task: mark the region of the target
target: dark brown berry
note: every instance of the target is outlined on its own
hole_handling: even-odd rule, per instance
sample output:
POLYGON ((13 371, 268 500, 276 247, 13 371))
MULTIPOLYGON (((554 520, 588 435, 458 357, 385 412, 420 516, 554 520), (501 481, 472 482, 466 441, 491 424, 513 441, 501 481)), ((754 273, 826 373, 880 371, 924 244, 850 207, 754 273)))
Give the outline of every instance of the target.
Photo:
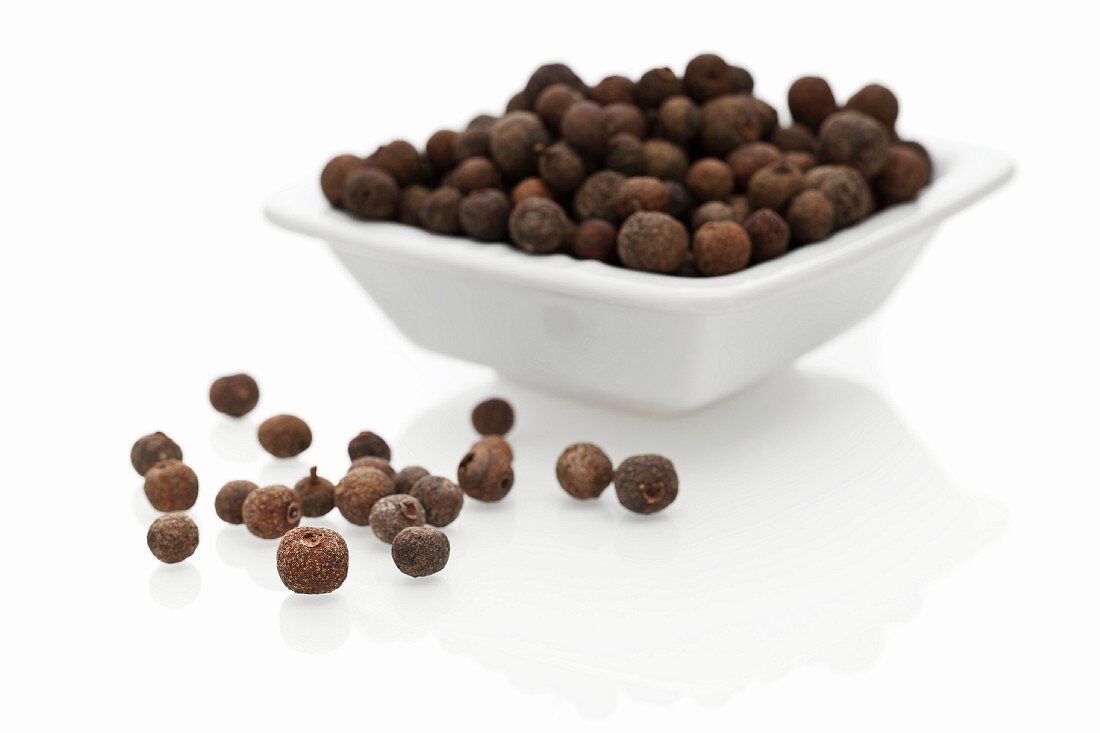
POLYGON ((242 509, 244 501, 251 492, 259 487, 254 483, 246 480, 234 480, 226 483, 219 491, 215 498, 215 511, 219 518, 228 523, 238 525, 243 523, 242 509))
POLYGON ((181 511, 191 508, 197 500, 199 485, 198 478, 192 469, 178 459, 170 458, 156 463, 145 472, 144 491, 151 505, 158 511, 164 512, 181 511))
POLYGON ((470 450, 473 450, 480 446, 494 451, 503 454, 509 462, 514 461, 514 453, 510 444, 501 435, 486 435, 474 443, 470 450))
POLYGON ((604 107, 604 119, 608 137, 624 132, 632 134, 639 138, 646 138, 649 127, 649 122, 644 112, 635 105, 626 103, 613 103, 604 107))
POLYGON ((536 177, 530 177, 521 181, 512 189, 511 196, 512 205, 515 206, 529 198, 542 198, 551 199, 552 195, 546 184, 536 177))
POLYGON ((480 189, 499 186, 501 178, 500 172, 495 165, 489 158, 482 156, 475 156, 463 160, 451 173, 447 180, 448 185, 453 186, 464 193, 468 193, 480 189))
POLYGON ((508 494, 514 483, 514 477, 510 457, 504 452, 488 443, 479 442, 462 458, 457 470, 458 485, 472 498, 482 501, 494 502, 502 499, 508 494))
POLYGON ((577 499, 590 499, 597 498, 613 480, 614 471, 611 461, 603 450, 591 443, 577 443, 566 448, 558 459, 556 466, 556 475, 559 483, 566 492, 577 499))
POLYGON ((678 477, 672 463, 662 456, 650 454, 630 457, 623 461, 615 472, 614 480, 617 497, 622 505, 632 511, 643 514, 649 514, 662 510, 676 499, 678 492, 678 477))
POLYGON ((596 103, 587 100, 574 103, 565 112, 561 122, 561 136, 576 150, 593 155, 602 155, 609 139, 609 132, 606 114, 603 107, 596 103))
POLYGON ((635 96, 640 107, 647 108, 656 108, 667 98, 681 93, 682 89, 681 81, 671 69, 665 67, 649 70, 642 75, 635 86, 635 96))
POLYGON ((748 184, 748 198, 754 209, 761 208, 769 208, 779 211, 784 210, 790 199, 804 187, 803 174, 801 170, 783 161, 762 167, 753 175, 748 184))
POLYGON ((890 142, 888 130, 877 120, 861 112, 848 110, 835 113, 822 124, 819 135, 819 156, 824 163, 848 165, 859 171, 865 178, 870 179, 885 167, 889 153, 890 142))
POLYGON ((664 211, 668 203, 668 192, 663 182, 656 178, 648 176, 627 178, 619 188, 615 198, 615 213, 619 218, 624 220, 634 213, 640 211, 664 211))
POLYGON ((326 164, 321 173, 320 180, 323 196, 334 206, 341 207, 347 177, 352 173, 365 167, 365 162, 359 157, 348 154, 336 156, 326 164))
POLYGON ((733 221, 743 225, 753 210, 751 203, 747 195, 735 195, 730 198, 729 202, 733 215, 733 221))
POLYGON ((620 259, 627 268, 638 270, 663 273, 673 272, 683 262, 688 252, 688 234, 684 225, 666 213, 642 211, 630 216, 620 228, 617 241, 617 249, 620 259))
POLYGON ((834 113, 837 109, 835 97, 827 81, 822 78, 814 76, 807 76, 796 80, 790 87, 788 93, 788 104, 793 120, 813 130, 817 130, 825 119, 834 113))
POLYGON ((392 542, 391 555, 398 569, 405 574, 414 577, 424 577, 438 572, 446 566, 449 558, 450 547, 448 537, 441 531, 433 527, 410 527, 399 532, 392 542))
POLYGON ((834 210, 830 199, 821 191, 811 188, 801 192, 793 198, 786 211, 786 219, 790 227, 793 240, 802 243, 811 243, 823 240, 829 236, 834 226, 834 210))
POLYGON ((306 423, 298 417, 284 414, 275 416, 265 420, 258 428, 258 438, 261 445, 267 452, 276 457, 285 458, 296 456, 308 449, 312 442, 312 432, 306 423))
POLYGON ((820 190, 829 200, 833 206, 834 220, 834 229, 843 228, 863 220, 873 212, 875 204, 874 198, 866 179, 853 168, 841 165, 823 165, 813 169, 805 175, 806 187, 820 190))
POLYGON ((525 90, 521 90, 513 95, 506 104, 505 112, 522 111, 529 111, 533 109, 534 101, 528 95, 525 90))
POLYGON ((397 473, 390 463, 388 459, 379 456, 367 455, 352 460, 347 472, 361 468, 373 468, 381 471, 395 481, 397 473))
POLYGON ((493 124, 489 132, 489 148, 493 159, 505 175, 515 180, 534 174, 537 168, 538 156, 542 149, 551 142, 550 134, 537 115, 531 112, 520 111, 509 113, 493 124))
POLYGON ((692 214, 692 229, 696 230, 705 224, 714 221, 736 221, 732 207, 728 202, 720 201, 710 201, 699 206, 692 214))
POLYGON ((144 476, 153 465, 164 460, 171 459, 182 460, 183 456, 181 448, 170 438, 162 432, 156 432, 139 438, 133 445, 131 451, 131 462, 133 467, 138 474, 144 476))
POLYGON ((701 112, 699 108, 688 96, 677 95, 665 99, 658 108, 656 120, 657 131, 660 136, 681 145, 685 145, 693 141, 698 134, 701 121, 701 112))
POLYGON ((476 124, 472 123, 465 130, 457 134, 451 146, 452 166, 463 160, 477 156, 488 156, 490 151, 490 124, 482 123, 476 124))
POLYGON ((291 529, 298 526, 302 515, 301 501, 296 493, 287 487, 280 484, 256 489, 249 493, 242 506, 242 517, 247 528, 253 535, 265 539, 277 539, 291 529))
POLYGON ((724 156, 739 145, 759 139, 762 129, 762 124, 755 105, 751 97, 740 95, 727 95, 712 99, 702 106, 699 141, 705 151, 716 156, 724 156))
POLYGON ((566 84, 558 83, 549 86, 540 93, 534 104, 534 110, 550 130, 558 130, 566 110, 573 104, 584 99, 584 95, 576 89, 566 84))
POLYGON ((800 150, 813 153, 816 149, 816 140, 814 131, 804 125, 796 123, 786 127, 777 127, 770 136, 770 142, 783 151, 791 151, 800 150))
POLYGON ((650 139, 643 142, 644 170, 645 175, 666 180, 682 181, 688 170, 690 163, 686 150, 682 147, 667 140, 659 139, 650 139))
POLYGON ((439 234, 457 234, 460 228, 459 209, 463 196, 459 189, 449 186, 443 186, 432 192, 425 200, 419 214, 419 222, 426 230, 439 234))
POLYGON ((154 556, 163 563, 173 564, 185 560, 195 552, 199 543, 199 531, 193 520, 184 512, 172 512, 157 518, 151 525, 147 533, 147 545, 154 556))
POLYGON ((695 57, 687 64, 683 77, 683 87, 686 94, 697 101, 702 102, 727 94, 732 94, 739 90, 735 71, 726 61, 716 54, 707 53, 695 57))
POLYGON ((786 221, 772 209, 758 209, 745 221, 744 228, 752 241, 752 256, 751 260, 753 264, 773 259, 782 255, 788 251, 790 239, 790 228, 786 221))
POLYGON ((420 502, 424 509, 426 522, 434 526, 440 527, 448 525, 456 519, 460 512, 464 501, 464 494, 462 490, 447 478, 432 476, 424 476, 415 483, 408 493, 420 502))
POLYGON ((298 594, 323 594, 333 592, 341 586, 347 577, 349 562, 348 546, 342 536, 335 531, 327 528, 297 527, 286 532, 281 538, 276 555, 276 564, 279 577, 288 589, 298 594))
POLYGON ((899 113, 899 105, 897 97, 886 87, 877 83, 872 83, 867 85, 854 94, 846 103, 846 109, 861 112, 874 118, 890 131, 894 129, 899 113))
POLYGON ((408 466, 397 472, 393 478, 395 486, 395 493, 402 494, 410 494, 413 487, 419 479, 429 476, 430 472, 425 468, 418 466, 408 466))
POLYGON ((366 165, 376 167, 392 176, 398 186, 404 186, 417 181, 421 170, 421 163, 419 154, 415 147, 406 141, 402 140, 396 140, 379 148, 364 161, 366 165))
POLYGON ((767 165, 778 162, 782 159, 783 155, 779 148, 770 143, 757 141, 739 146, 729 153, 726 160, 734 175, 735 190, 739 192, 747 191, 748 182, 756 171, 767 165))
POLYGON ((578 225, 574 230, 571 240, 571 253, 579 259, 589 259, 607 262, 614 260, 617 231, 615 226, 608 222, 600 219, 588 219, 578 225))
POLYGON ((702 202, 728 199, 733 190, 734 182, 734 174, 729 165, 716 158, 702 158, 694 163, 688 170, 683 180, 685 186, 695 199, 702 202))
POLYGON ((401 223, 411 226, 418 226, 420 222, 420 212, 431 193, 431 189, 421 184, 413 184, 402 189, 398 210, 398 219, 401 223))
POLYGON ((509 197, 498 189, 481 189, 468 194, 459 205, 459 218, 462 229, 467 235, 474 239, 487 242, 504 241, 506 237, 508 219, 512 208, 509 197))
POLYGON ((299 480, 294 487, 301 503, 302 515, 308 517, 320 517, 330 512, 334 507, 335 503, 334 494, 335 488, 332 482, 318 475, 316 467, 311 467, 309 475, 299 480))
POLYGON ((623 174, 608 170, 603 170, 595 173, 587 178, 574 195, 573 206, 577 219, 581 220, 596 218, 613 222, 617 221, 614 209, 614 202, 618 189, 627 178, 623 174))
POLYGON ((762 140, 770 137, 779 124, 779 117, 778 112, 774 107, 760 99, 753 97, 753 102, 756 108, 761 125, 760 139, 762 140))
POLYGON ((626 103, 633 104, 635 100, 635 83, 629 78, 618 75, 612 75, 605 78, 590 90, 592 99, 603 105, 609 105, 613 103, 626 103))
POLYGON ((375 220, 388 220, 395 216, 400 198, 400 190, 394 178, 385 171, 375 168, 364 168, 350 173, 347 177, 342 199, 343 207, 351 213, 364 218, 375 220))
POLYGON ((782 153, 782 160, 793 166, 798 168, 805 173, 820 164, 817 158, 813 153, 797 150, 799 151, 786 151, 782 153))
POLYGON ((394 493, 394 481, 383 471, 373 468, 357 468, 348 472, 337 485, 335 491, 335 503, 341 514, 351 523, 362 526, 369 524, 370 512, 377 500, 394 493))
POLYGON ((607 149, 604 158, 604 165, 607 169, 621 173, 628 176, 641 175, 645 167, 645 157, 643 143, 637 136, 625 132, 613 135, 609 140, 607 149))
POLYGON ((529 99, 537 99, 540 93, 549 86, 556 83, 564 83, 582 92, 587 92, 587 86, 567 65, 556 62, 542 65, 533 72, 524 90, 529 99))
POLYGON ((439 174, 445 174, 455 166, 454 146, 459 133, 452 130, 443 129, 433 133, 429 138, 425 146, 425 152, 434 171, 439 174))
POLYGON ((665 212, 677 219, 685 222, 691 211, 695 206, 695 202, 686 187, 680 182, 667 179, 664 183, 668 196, 668 203, 666 207, 665 212))
POLYGON ((914 200, 922 188, 930 182, 931 172, 927 162, 916 150, 909 146, 897 144, 890 147, 886 165, 874 181, 875 188, 883 205, 887 205, 914 200))
POLYGON ((376 537, 389 545, 402 529, 414 526, 422 526, 425 522, 425 514, 424 509, 418 500, 411 496, 400 494, 394 494, 380 498, 373 506, 369 516, 369 524, 376 537))
POLYGON ((382 437, 370 431, 363 431, 350 440, 347 448, 349 457, 352 460, 366 456, 373 456, 382 458, 389 462, 392 456, 390 447, 382 437))
POLYGON ((570 193, 579 187, 586 177, 586 166, 584 161, 578 153, 566 142, 559 142, 547 147, 539 156, 538 167, 540 178, 551 190, 559 194, 570 193))
POLYGON ((509 233, 516 246, 530 253, 544 254, 554 252, 562 248, 569 239, 572 225, 564 210, 553 200, 541 198, 530 198, 520 203, 512 210, 508 225, 509 233))
POLYGON ((750 264, 752 245, 748 234, 742 226, 732 221, 719 221, 704 224, 693 235, 691 249, 692 258, 700 273, 705 276, 721 276, 742 270, 750 264))
POLYGON ((471 414, 472 423, 476 431, 482 435, 496 435, 503 436, 513 427, 515 417, 513 408, 506 400, 499 398, 491 398, 477 404, 471 414))
POLYGON ((237 374, 218 378, 212 384, 209 391, 209 398, 214 409, 221 413, 235 417, 240 417, 248 413, 257 405, 259 398, 259 389, 255 380, 247 374, 237 374))

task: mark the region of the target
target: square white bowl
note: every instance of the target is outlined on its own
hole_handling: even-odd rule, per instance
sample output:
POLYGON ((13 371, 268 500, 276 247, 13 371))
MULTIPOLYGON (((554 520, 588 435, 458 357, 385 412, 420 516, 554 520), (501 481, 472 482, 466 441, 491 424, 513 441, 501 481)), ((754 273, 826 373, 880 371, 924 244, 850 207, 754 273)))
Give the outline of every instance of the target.
POLYGON ((936 178, 916 202, 891 207, 825 240, 737 273, 717 278, 682 278, 633 271, 561 255, 531 256, 504 244, 484 244, 463 238, 437 235, 395 223, 362 222, 327 205, 315 177, 275 194, 265 204, 265 213, 276 225, 323 239, 398 328, 413 342, 430 350, 493 367, 503 376, 530 385, 645 411, 674 412, 689 410, 714 402, 768 375, 870 315, 884 300, 944 220, 1008 181, 1014 168, 1007 155, 978 146, 942 143, 931 146, 936 178))

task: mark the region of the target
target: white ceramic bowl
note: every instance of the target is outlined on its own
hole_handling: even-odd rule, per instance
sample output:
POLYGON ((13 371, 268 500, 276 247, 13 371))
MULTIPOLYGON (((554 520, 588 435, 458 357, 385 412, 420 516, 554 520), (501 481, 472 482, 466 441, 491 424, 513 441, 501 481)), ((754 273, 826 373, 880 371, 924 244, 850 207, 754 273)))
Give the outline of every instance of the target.
POLYGON ((825 240, 738 273, 716 278, 690 279, 636 272, 561 255, 529 256, 503 244, 484 244, 461 238, 436 235, 398 224, 362 222, 331 208, 323 198, 315 177, 275 194, 266 204, 267 217, 281 227, 322 238, 408 339, 432 351, 491 366, 503 376, 531 385, 646 411, 673 412, 693 409, 723 398, 778 369, 868 316, 880 305, 944 220, 1010 179, 1012 162, 1002 153, 970 145, 940 144, 932 146, 936 177, 917 202, 893 207, 825 240))

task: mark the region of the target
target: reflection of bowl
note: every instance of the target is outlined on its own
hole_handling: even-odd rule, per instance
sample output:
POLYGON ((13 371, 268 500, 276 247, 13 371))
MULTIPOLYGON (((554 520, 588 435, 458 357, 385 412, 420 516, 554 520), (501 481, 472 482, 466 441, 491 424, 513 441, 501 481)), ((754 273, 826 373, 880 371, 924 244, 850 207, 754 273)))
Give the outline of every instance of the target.
POLYGON ((971 145, 933 145, 937 178, 917 202, 894 207, 824 241, 727 277, 686 279, 630 271, 559 255, 532 257, 502 244, 482 244, 391 223, 363 223, 329 207, 312 180, 278 193, 266 205, 267 216, 278 225, 324 239, 376 302, 412 341, 431 350, 491 366, 511 379, 545 388, 653 411, 679 411, 699 407, 740 389, 830 339, 870 314, 884 299, 943 220, 1004 183, 1011 176, 1011 162, 999 153, 971 145))

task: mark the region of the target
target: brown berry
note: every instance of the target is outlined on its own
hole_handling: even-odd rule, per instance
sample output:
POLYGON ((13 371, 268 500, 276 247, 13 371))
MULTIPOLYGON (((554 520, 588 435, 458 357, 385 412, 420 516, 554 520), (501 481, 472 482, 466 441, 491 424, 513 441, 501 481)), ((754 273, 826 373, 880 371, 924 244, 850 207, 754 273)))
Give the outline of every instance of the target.
POLYGON ((735 195, 730 198, 729 202, 733 215, 733 221, 743 225, 752 212, 753 208, 747 195, 735 195))
POLYGON ((817 144, 814 131, 804 125, 794 123, 786 127, 777 127, 770 136, 770 142, 783 151, 789 151, 800 150, 814 153, 817 144))
POLYGON ((451 173, 447 180, 448 185, 458 188, 461 192, 466 193, 480 189, 499 186, 501 178, 500 173, 496 166, 489 158, 482 156, 475 156, 463 160, 451 173))
POLYGON ((690 165, 689 158, 684 148, 667 140, 659 139, 651 139, 643 142, 644 167, 643 171, 645 175, 665 180, 682 181, 690 165))
POLYGON ((654 177, 645 176, 627 178, 619 188, 615 198, 614 206, 617 217, 624 220, 634 213, 640 211, 663 211, 668 203, 668 191, 662 181, 654 177))
POLYGON ((261 445, 267 452, 276 457, 285 458, 296 456, 309 448, 312 442, 312 432, 306 423, 298 417, 284 414, 275 416, 265 420, 258 428, 258 438, 261 445))
POLYGON ((747 191, 748 183, 754 173, 765 166, 780 161, 783 156, 781 151, 774 144, 756 141, 739 146, 729 153, 726 160, 734 175, 735 190, 742 192, 747 191))
POLYGON ((614 209, 614 200, 619 188, 626 179, 623 174, 608 170, 603 170, 590 175, 579 188, 574 196, 573 207, 576 217, 580 220, 596 218, 613 222, 617 221, 614 209))
POLYGON ((153 465, 164 460, 171 459, 182 460, 183 456, 181 448, 170 438, 162 432, 156 432, 139 438, 133 445, 131 451, 131 462, 133 467, 138 474, 144 476, 153 465))
POLYGON ((667 179, 664 183, 668 196, 668 202, 666 206, 665 212, 677 219, 685 221, 693 208, 695 207, 695 202, 686 187, 680 182, 667 179))
POLYGON ((601 155, 606 147, 610 133, 604 108, 597 103, 585 100, 574 103, 565 112, 561 121, 561 135, 573 148, 586 154, 601 155))
POLYGON ((506 400, 499 398, 491 398, 477 404, 471 414, 472 424, 477 432, 482 435, 505 435, 514 426, 514 411, 511 405, 506 400))
POLYGON ((538 170, 541 180, 553 191, 560 194, 570 193, 580 186, 586 176, 586 166, 584 161, 578 153, 566 142, 559 142, 547 147, 541 154, 538 161, 538 170))
POLYGON ((448 525, 456 519, 460 512, 464 501, 464 494, 462 490, 448 479, 429 475, 421 478, 415 483, 408 493, 420 502, 424 509, 426 522, 434 526, 440 527, 448 525))
POLYGON ((199 531, 193 520, 184 512, 172 512, 159 517, 151 524, 147 533, 147 545, 154 556, 163 563, 173 564, 185 560, 195 552, 199 543, 199 531))
POLYGON ((761 208, 770 208, 781 212, 792 197, 804 187, 803 175, 801 170, 782 161, 762 167, 753 175, 748 184, 748 198, 754 209, 761 208))
POLYGON ((725 60, 716 54, 706 53, 695 57, 687 64, 683 77, 683 87, 686 94, 700 103, 710 99, 739 91, 736 72, 725 60))
POLYGON ((458 133, 452 130, 443 129, 431 134, 425 146, 425 152, 434 171, 439 174, 445 174, 455 166, 454 147, 458 133))
POLYGON ((281 538, 276 555, 276 564, 279 577, 288 589, 298 594, 322 594, 329 593, 339 588, 347 577, 349 562, 348 546, 342 536, 335 531, 327 528, 297 527, 286 532, 281 538))
POLYGON ((492 242, 504 241, 506 237, 508 219, 512 208, 509 197, 498 189, 481 189, 471 193, 462 200, 459 207, 459 219, 462 230, 470 237, 479 241, 492 242))
POLYGON ((406 141, 402 140, 397 140, 380 147, 364 161, 366 165, 376 167, 388 173, 396 182, 399 187, 415 182, 419 177, 421 169, 421 162, 419 154, 415 147, 406 141))
POLYGON ((704 150, 712 155, 724 156, 739 145, 759 139, 762 131, 762 123, 752 98, 741 95, 727 95, 712 99, 704 104, 701 111, 699 141, 704 150))
POLYGON ((198 478, 192 469, 178 459, 170 458, 155 463, 145 474, 144 491, 151 505, 158 511, 165 512, 182 511, 191 508, 197 500, 199 485, 198 478))
POLYGON ((388 461, 392 458, 391 449, 382 437, 370 431, 363 431, 350 440, 347 448, 349 457, 352 460, 366 456, 373 456, 382 458, 388 461))
POLYGON ((419 479, 429 476, 430 472, 425 468, 418 466, 408 466, 397 472, 393 478, 395 486, 395 493, 402 494, 410 494, 413 487, 419 479))
POLYGON ((615 472, 614 480, 617 497, 622 505, 632 511, 643 514, 650 514, 664 509, 676 499, 678 492, 678 478, 673 464, 663 456, 649 454, 630 457, 623 461, 615 472))
POLYGON ((400 494, 393 494, 381 498, 373 506, 369 516, 369 523, 376 537, 389 545, 402 529, 414 526, 422 526, 425 522, 425 514, 424 509, 418 500, 411 496, 400 494))
POLYGON ((889 153, 890 142, 888 130, 877 120, 861 112, 848 110, 835 113, 822 124, 819 135, 819 156, 824 163, 849 165, 859 171, 865 178, 870 179, 885 167, 889 153))
POLYGON ((729 165, 716 158, 702 158, 694 163, 689 169, 684 179, 685 186, 696 200, 704 202, 727 199, 732 192, 734 183, 734 174, 729 165))
POLYGON ((874 118, 890 131, 894 129, 899 113, 899 105, 897 97, 886 87, 877 83, 872 83, 865 86, 853 95, 847 102, 845 108, 861 112, 874 118))
POLYGON ((563 209, 553 200, 541 198, 530 198, 517 205, 510 214, 508 226, 510 236, 516 246, 529 253, 545 254, 557 251, 567 242, 571 232, 571 222, 563 209))
POLYGON ((350 471, 340 480, 335 489, 335 504, 340 513, 351 523, 362 526, 369 524, 370 512, 377 500, 394 493, 394 482, 386 473, 374 468, 357 468, 350 471))
POLYGON ((421 184, 413 184, 402 189, 398 209, 398 221, 409 226, 418 226, 420 222, 420 212, 431 193, 431 189, 421 184))
POLYGON ((347 177, 352 173, 365 167, 364 161, 359 157, 348 154, 342 154, 335 157, 326 164, 321 173, 320 180, 323 196, 334 206, 341 207, 347 177))
POLYGON ((490 149, 490 129, 493 119, 487 120, 482 118, 474 121, 463 131, 456 136, 451 147, 451 153, 454 164, 471 157, 489 155, 490 149))
POLYGON ((635 87, 635 96, 640 107, 647 108, 656 108, 667 98, 681 93, 682 85, 680 80, 671 69, 664 67, 650 70, 644 73, 639 79, 635 87))
POLYGON ((806 151, 795 150, 797 151, 786 151, 782 153, 782 160, 793 166, 798 168, 805 173, 820 164, 817 158, 813 153, 806 151))
POLYGON ((457 470, 458 485, 472 498, 482 501, 494 502, 502 499, 508 494, 514 483, 514 476, 509 455, 485 442, 479 442, 462 458, 457 470))
POLYGON ((538 177, 530 177, 521 181, 512 189, 511 196, 512 205, 515 206, 529 198, 542 198, 551 199, 552 195, 547 186, 538 177))
POLYGON ((834 212, 833 205, 828 197, 819 190, 811 188, 799 193, 793 198, 786 211, 786 219, 790 227, 793 240, 802 243, 811 243, 823 240, 831 234, 834 224, 834 212))
POLYGON ((626 103, 633 104, 635 100, 635 83, 629 78, 619 75, 607 76, 591 89, 591 98, 602 105, 609 105, 613 103, 626 103))
POLYGON ((874 181, 875 188, 883 205, 887 205, 914 200, 922 188, 930 182, 931 172, 928 164, 915 148, 898 144, 890 147, 886 165, 874 181))
POLYGON ((822 78, 814 76, 807 76, 796 80, 788 90, 788 105, 794 121, 816 131, 825 119, 834 113, 837 109, 835 97, 827 81, 822 78))
POLYGON ((387 220, 393 218, 396 212, 400 197, 400 190, 394 178, 385 171, 375 168, 364 168, 352 172, 347 176, 342 201, 344 208, 351 213, 367 219, 378 220, 387 220))
POLYGON ((752 245, 752 256, 751 260, 753 264, 773 259, 784 254, 788 251, 790 239, 790 228, 786 221, 772 209, 758 209, 749 216, 744 225, 744 229, 749 235, 752 245))
POLYGON ((259 487, 254 483, 246 480, 234 480, 226 483, 219 491, 215 498, 215 511, 219 518, 228 523, 238 525, 243 523, 242 509, 244 501, 250 493, 259 487))
POLYGON ((299 480, 294 487, 301 503, 302 515, 308 517, 320 517, 328 513, 334 508, 335 502, 334 494, 335 488, 332 482, 318 475, 316 467, 311 467, 309 475, 299 480))
POLYGON ((691 252, 693 261, 701 274, 705 276, 721 276, 742 270, 750 264, 752 245, 748 234, 742 226, 732 221, 718 221, 704 224, 695 233, 692 239, 691 252))
POLYGON ((699 108, 689 97, 681 95, 675 95, 664 100, 658 109, 656 119, 657 132, 660 136, 680 145, 685 145, 694 140, 698 133, 701 121, 701 113, 699 108))
POLYGON ((505 112, 519 111, 523 110, 528 111, 532 110, 534 102, 527 94, 525 90, 521 90, 513 95, 506 104, 505 112))
POLYGON ((489 148, 493 159, 504 174, 514 180, 521 179, 534 173, 537 167, 539 151, 551 142, 550 134, 537 115, 526 111, 510 112, 493 124, 489 132, 489 148))
POLYGON ((566 84, 556 83, 545 88, 535 101, 534 110, 550 130, 556 130, 560 128, 561 121, 567 109, 573 104, 584 99, 584 95, 576 89, 566 84))
POLYGON ((617 231, 615 226, 608 222, 600 219, 588 219, 579 224, 574 230, 571 240, 571 250, 573 255, 579 259, 589 259, 607 262, 614 260, 617 231))
POLYGON ((259 389, 255 380, 247 374, 237 374, 218 378, 212 384, 209 391, 209 400, 216 411, 235 417, 240 417, 250 412, 257 405, 259 398, 259 389))
POLYGON ((514 453, 510 444, 501 435, 486 435, 474 443, 470 450, 473 450, 481 446, 499 453, 503 454, 509 462, 514 461, 514 453))
POLYGON ((617 134, 625 132, 634 135, 639 138, 646 138, 649 127, 649 122, 644 112, 635 105, 626 103, 613 103, 604 107, 604 120, 608 138, 617 134))
POLYGON ((555 62, 542 65, 533 72, 524 90, 529 99, 536 99, 543 90, 554 83, 563 83, 583 92, 587 91, 587 87, 581 79, 565 64, 555 62))
POLYGON ((597 498, 613 480, 614 471, 611 461, 603 450, 591 443, 577 443, 566 448, 558 459, 556 466, 556 474, 558 482, 567 493, 578 499, 590 499, 597 498))
POLYGON ((455 234, 459 232, 460 225, 459 210, 463 196, 459 189, 449 186, 443 186, 428 194, 419 213, 419 221, 421 226, 429 231, 439 234, 455 234))
POLYGON ((729 203, 721 201, 710 201, 699 206, 692 214, 692 229, 696 230, 705 224, 714 221, 736 221, 733 209, 729 203))
POLYGON ((823 165, 813 169, 805 175, 805 187, 819 189, 829 200, 833 206, 834 220, 834 229, 845 227, 863 220, 873 212, 875 204, 873 195, 865 178, 854 168, 841 165, 823 165))
POLYGON ((410 527, 399 532, 392 542, 391 555, 398 569, 405 574, 414 577, 424 577, 438 572, 444 568, 448 562, 450 549, 449 540, 443 532, 433 527, 410 527))
POLYGON ((620 260, 630 269, 662 273, 672 272, 683 262, 688 252, 688 234, 684 225, 666 213, 642 211, 629 216, 618 232, 617 249, 620 260))
POLYGON ((604 165, 607 169, 621 173, 628 176, 640 175, 645 167, 645 158, 643 142, 637 136, 624 132, 613 135, 609 140, 607 149, 604 158, 604 165))
POLYGON ((253 535, 265 539, 276 539, 298 525, 302 515, 302 507, 298 495, 288 487, 280 485, 275 485, 256 489, 249 493, 242 506, 242 517, 247 528, 253 535))
POLYGON ((757 111, 761 124, 760 140, 770 137, 779 124, 779 117, 778 112, 774 107, 760 99, 753 97, 752 99, 757 111))
POLYGON ((393 480, 396 480, 397 473, 388 460, 379 456, 366 455, 368 456, 362 456, 351 461, 348 472, 361 468, 374 468, 383 472, 393 480))

